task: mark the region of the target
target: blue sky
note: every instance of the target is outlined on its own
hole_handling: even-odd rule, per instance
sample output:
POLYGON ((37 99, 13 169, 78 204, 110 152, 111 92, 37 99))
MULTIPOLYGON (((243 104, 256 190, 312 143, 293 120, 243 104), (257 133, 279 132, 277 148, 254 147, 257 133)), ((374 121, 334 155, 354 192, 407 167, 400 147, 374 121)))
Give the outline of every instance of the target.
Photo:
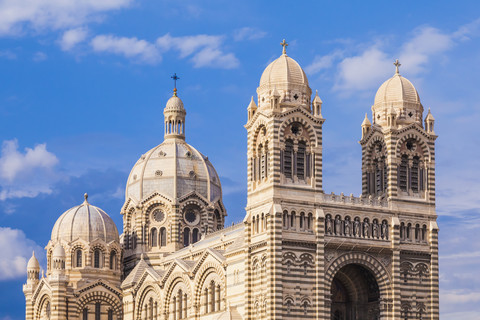
POLYGON ((437 146, 437 207, 440 229, 441 319, 480 319, 480 243, 476 237, 480 230, 480 157, 478 128, 480 121, 480 63, 480 4, 476 1, 435 1, 368 1, 275 1, 192 1, 84 0, 61 2, 53 0, 0 0, 0 210, 0 320, 24 319, 24 300, 20 285, 25 282, 25 264, 34 249, 43 265, 46 257, 43 251, 56 218, 67 209, 82 202, 84 193, 89 192, 91 202, 107 211, 121 229, 120 208, 123 202, 125 183, 130 169, 142 154, 163 141, 163 108, 172 91, 171 74, 179 74, 178 90, 187 110, 187 141, 209 157, 221 177, 229 223, 242 220, 246 201, 246 108, 257 87, 263 69, 281 53, 280 41, 284 38, 289 42, 288 54, 299 62, 306 72, 313 90, 317 90, 323 101, 324 131, 324 188, 326 192, 359 194, 361 189, 360 125, 366 111, 371 118, 370 110, 377 88, 394 73, 393 61, 398 58, 402 64, 400 72, 415 84, 425 109, 430 108, 436 120, 437 146))

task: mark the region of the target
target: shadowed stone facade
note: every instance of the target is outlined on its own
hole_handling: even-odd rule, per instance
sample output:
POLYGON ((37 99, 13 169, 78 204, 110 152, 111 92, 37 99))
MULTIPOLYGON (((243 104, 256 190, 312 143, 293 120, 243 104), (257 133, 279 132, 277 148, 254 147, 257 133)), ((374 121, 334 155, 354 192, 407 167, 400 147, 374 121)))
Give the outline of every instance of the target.
POLYGON ((140 157, 128 177, 125 203, 121 209, 123 217, 123 234, 119 237, 113 221, 100 209, 89 204, 86 196, 84 203, 67 211, 58 219, 47 247, 48 271, 40 277, 40 267, 34 255, 28 263, 28 278, 24 288, 26 300, 26 319, 165 320, 194 319, 369 319, 439 319, 438 270, 438 231, 435 208, 435 146, 434 119, 429 110, 425 118, 419 96, 412 83, 400 75, 398 60, 395 74, 378 89, 372 108, 372 121, 366 116, 361 126, 362 170, 362 192, 360 196, 324 193, 322 185, 322 102, 317 92, 313 98, 306 75, 298 63, 288 56, 283 42, 283 53, 264 70, 255 98, 247 106, 248 120, 245 126, 248 136, 248 197, 245 217, 242 223, 224 228, 226 210, 223 204, 220 180, 209 159, 185 142, 186 110, 175 89, 165 108, 165 141, 140 157))

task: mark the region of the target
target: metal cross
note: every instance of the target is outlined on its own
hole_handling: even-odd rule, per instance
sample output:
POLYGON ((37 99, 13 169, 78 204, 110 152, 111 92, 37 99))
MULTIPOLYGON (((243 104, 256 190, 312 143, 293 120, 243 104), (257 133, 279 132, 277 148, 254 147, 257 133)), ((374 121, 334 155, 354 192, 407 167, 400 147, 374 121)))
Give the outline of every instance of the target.
POLYGON ((283 41, 280 43, 283 47, 283 54, 286 54, 286 48, 288 45, 288 44, 285 40, 284 38, 283 41))
POLYGON ((396 67, 396 74, 399 74, 399 68, 401 65, 398 59, 395 59, 397 60, 393 63, 396 67))
POLYGON ((176 81, 180 79, 176 74, 175 72, 173 76, 170 77, 174 80, 174 87, 176 90, 176 81))

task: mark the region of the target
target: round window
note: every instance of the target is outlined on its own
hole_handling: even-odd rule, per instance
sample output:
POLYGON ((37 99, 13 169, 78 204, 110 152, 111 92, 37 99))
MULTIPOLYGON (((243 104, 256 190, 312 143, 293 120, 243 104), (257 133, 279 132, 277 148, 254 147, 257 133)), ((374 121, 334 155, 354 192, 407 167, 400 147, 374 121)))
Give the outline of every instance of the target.
POLYGON ((186 221, 190 223, 194 223, 195 222, 197 217, 196 213, 192 210, 190 210, 185 213, 185 217, 186 221))
POLYGON ((164 220, 165 216, 164 212, 163 211, 159 209, 155 209, 152 214, 153 218, 156 222, 160 222, 164 220))

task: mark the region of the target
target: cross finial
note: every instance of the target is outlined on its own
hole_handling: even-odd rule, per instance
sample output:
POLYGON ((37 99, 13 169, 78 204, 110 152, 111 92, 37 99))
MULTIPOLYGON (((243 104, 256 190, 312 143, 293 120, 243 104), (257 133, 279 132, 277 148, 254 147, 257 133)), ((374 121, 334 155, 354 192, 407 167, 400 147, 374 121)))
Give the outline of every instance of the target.
POLYGON ((396 67, 396 74, 399 74, 399 68, 401 65, 398 59, 395 59, 397 60, 393 63, 396 67))
POLYGON ((288 44, 284 38, 283 41, 280 43, 283 47, 283 52, 281 53, 286 54, 286 48, 288 45, 288 44))
POLYGON ((180 79, 176 74, 175 72, 173 76, 170 77, 174 80, 174 96, 177 96, 177 94, 176 81, 180 79))

